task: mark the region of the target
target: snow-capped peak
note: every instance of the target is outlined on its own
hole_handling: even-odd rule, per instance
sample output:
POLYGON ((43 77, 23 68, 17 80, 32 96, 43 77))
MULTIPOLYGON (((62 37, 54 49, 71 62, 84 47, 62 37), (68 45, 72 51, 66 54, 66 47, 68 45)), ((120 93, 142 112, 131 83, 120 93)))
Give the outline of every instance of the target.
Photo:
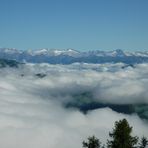
POLYGON ((126 55, 121 49, 117 49, 111 52, 112 56, 117 56, 122 57, 126 55))
POLYGON ((17 53, 21 53, 23 51, 19 50, 15 49, 17 48, 0 48, 0 52, 9 53, 7 54, 17 53))
POLYGON ((115 50, 111 51, 96 50, 90 51, 79 51, 72 49, 50 49, 46 48, 34 50, 28 49, 30 50, 18 50, 14 48, 0 48, 0 58, 7 59, 14 59, 18 61, 22 61, 24 60, 27 62, 36 62, 59 63, 65 63, 63 64, 78 62, 94 63, 111 62, 120 62, 131 63, 148 62, 148 51, 138 51, 134 52, 128 51, 123 51, 120 49, 115 50))

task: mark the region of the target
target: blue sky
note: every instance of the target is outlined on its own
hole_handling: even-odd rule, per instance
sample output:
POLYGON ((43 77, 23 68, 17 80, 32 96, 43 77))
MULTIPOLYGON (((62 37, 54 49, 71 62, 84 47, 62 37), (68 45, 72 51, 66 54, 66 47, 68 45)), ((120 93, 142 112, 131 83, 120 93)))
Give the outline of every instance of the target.
POLYGON ((10 47, 22 49, 54 48, 63 49, 71 48, 79 50, 93 50, 97 49, 108 50, 118 49, 133 50, 148 50, 148 0, 0 0, 0 47, 10 47))

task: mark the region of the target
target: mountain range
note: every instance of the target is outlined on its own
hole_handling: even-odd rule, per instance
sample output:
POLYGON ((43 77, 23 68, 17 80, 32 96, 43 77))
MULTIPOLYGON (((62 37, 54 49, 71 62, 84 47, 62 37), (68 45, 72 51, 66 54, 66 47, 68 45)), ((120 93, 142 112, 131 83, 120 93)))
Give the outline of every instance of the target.
POLYGON ((111 63, 109 62, 115 63, 122 62, 127 64, 131 64, 148 62, 148 51, 124 51, 120 49, 109 51, 94 50, 92 51, 79 51, 71 49, 62 50, 56 49, 48 49, 28 50, 20 50, 13 48, 0 48, 0 58, 3 59, 15 60, 19 62, 41 63, 60 64, 69 64, 78 62, 87 63, 111 63))

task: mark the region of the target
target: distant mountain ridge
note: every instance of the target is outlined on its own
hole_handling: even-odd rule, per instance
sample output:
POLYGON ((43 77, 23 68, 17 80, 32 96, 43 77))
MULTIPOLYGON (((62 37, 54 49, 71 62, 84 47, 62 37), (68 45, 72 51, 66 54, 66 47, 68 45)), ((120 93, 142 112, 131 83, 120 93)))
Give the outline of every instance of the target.
POLYGON ((60 64, 69 64, 77 62, 92 63, 105 63, 112 62, 114 63, 121 62, 129 64, 133 64, 138 63, 148 62, 148 51, 137 51, 133 52, 129 51, 124 51, 120 49, 115 50, 111 51, 103 51, 99 50, 87 51, 79 51, 72 49, 61 50, 57 49, 48 49, 28 50, 19 50, 12 48, 0 48, 0 58, 3 59, 15 60, 21 62, 41 63, 60 64))

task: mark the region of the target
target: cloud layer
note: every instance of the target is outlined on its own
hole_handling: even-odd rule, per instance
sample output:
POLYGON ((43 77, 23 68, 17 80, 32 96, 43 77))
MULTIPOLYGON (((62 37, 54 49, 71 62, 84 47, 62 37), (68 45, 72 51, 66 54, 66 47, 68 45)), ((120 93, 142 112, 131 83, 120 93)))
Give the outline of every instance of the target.
POLYGON ((34 147, 39 148, 55 148, 59 147, 64 148, 70 148, 81 147, 82 140, 89 136, 94 134, 100 138, 104 142, 108 136, 108 132, 112 130, 113 125, 115 121, 126 117, 134 129, 134 134, 140 136, 148 136, 148 125, 147 121, 140 119, 136 114, 130 115, 120 114, 108 108, 98 109, 90 111, 85 116, 83 113, 76 109, 71 108, 67 109, 63 107, 63 103, 72 101, 76 98, 73 96, 88 92, 92 94, 92 100, 103 103, 118 104, 148 104, 148 95, 147 91, 148 85, 148 64, 135 65, 135 68, 125 65, 121 63, 117 64, 78 64, 66 65, 33 64, 29 64, 21 66, 17 69, 8 68, 0 69, 0 144, 2 148, 30 148, 34 147), (43 73, 46 77, 40 77, 43 73))

